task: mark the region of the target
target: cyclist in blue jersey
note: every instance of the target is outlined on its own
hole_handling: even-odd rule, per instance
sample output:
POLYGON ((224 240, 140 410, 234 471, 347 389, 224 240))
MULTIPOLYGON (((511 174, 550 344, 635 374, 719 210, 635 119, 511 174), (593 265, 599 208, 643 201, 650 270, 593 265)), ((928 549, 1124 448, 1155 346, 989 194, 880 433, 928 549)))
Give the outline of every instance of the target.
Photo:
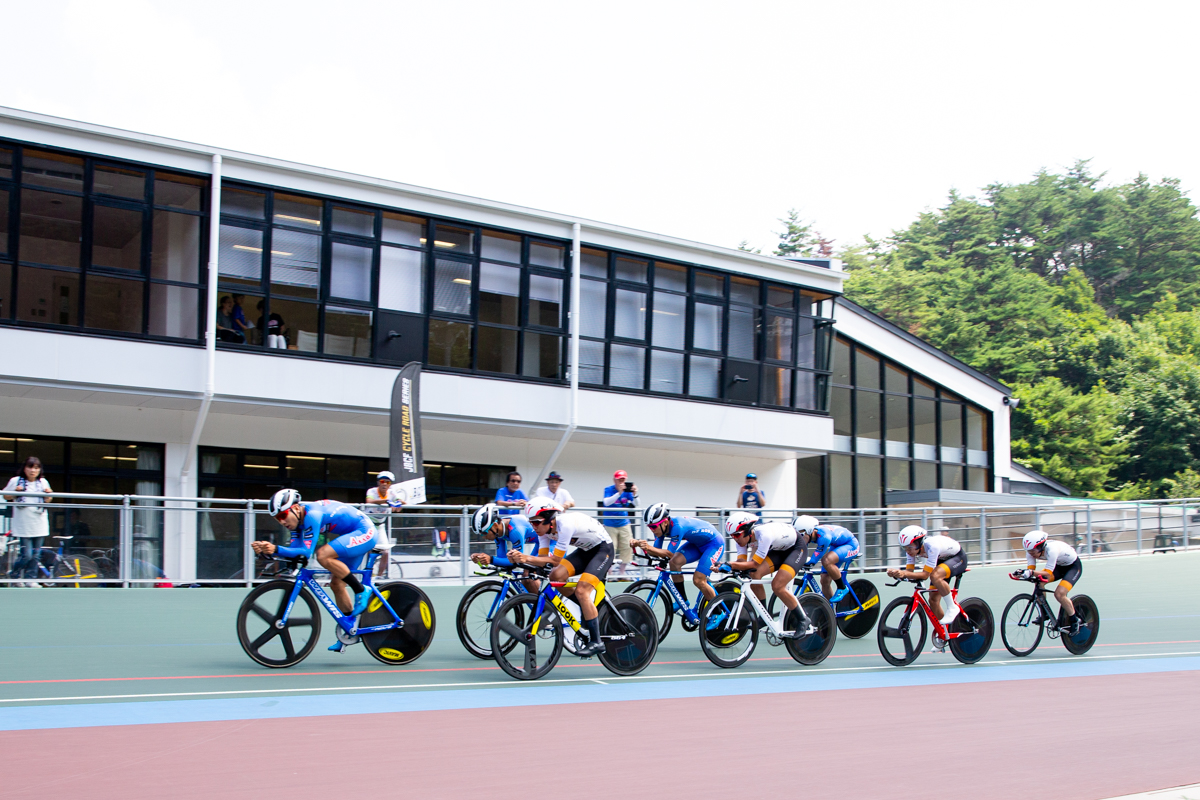
MULTIPOLYGON (((708 600, 715 599, 716 593, 709 580, 712 570, 718 566, 724 553, 724 539, 711 524, 699 519, 688 517, 672 517, 669 505, 660 502, 652 505, 644 511, 643 520, 656 537, 652 546, 648 540, 633 540, 630 547, 640 548, 652 556, 669 559, 670 570, 679 572, 686 563, 696 562, 697 566, 693 575, 693 583, 708 600)), ((687 600, 682 574, 671 576, 680 595, 687 600)))
POLYGON ((832 605, 844 598, 849 591, 841 571, 860 555, 859 543, 854 534, 844 527, 830 524, 820 525, 815 517, 800 515, 793 520, 793 526, 799 535, 804 535, 813 551, 806 564, 820 563, 825 570, 821 578, 822 592, 832 605), (833 588, 835 583, 837 587, 836 593, 833 588))
MULTIPOLYGON (((532 544, 531 553, 537 549, 538 536, 527 518, 522 515, 502 515, 500 507, 495 504, 486 504, 476 511, 472 518, 472 530, 486 539, 496 543, 496 551, 494 556, 486 553, 472 553, 470 557, 475 563, 483 565, 493 564, 497 566, 511 569, 516 567, 507 554, 512 551, 526 552, 525 545, 532 544)), ((530 592, 537 592, 539 587, 536 580, 526 580, 525 585, 530 592)))
POLYGON ((302 503, 300 493, 293 489, 281 489, 269 500, 268 511, 293 534, 288 546, 278 546, 268 541, 254 541, 251 546, 256 554, 277 554, 286 558, 312 558, 319 534, 325 534, 328 543, 316 550, 315 556, 319 564, 331 574, 330 587, 339 608, 349 616, 358 616, 365 610, 372 595, 351 570, 360 568, 364 557, 376 546, 376 529, 365 513, 356 507, 330 500, 302 503))

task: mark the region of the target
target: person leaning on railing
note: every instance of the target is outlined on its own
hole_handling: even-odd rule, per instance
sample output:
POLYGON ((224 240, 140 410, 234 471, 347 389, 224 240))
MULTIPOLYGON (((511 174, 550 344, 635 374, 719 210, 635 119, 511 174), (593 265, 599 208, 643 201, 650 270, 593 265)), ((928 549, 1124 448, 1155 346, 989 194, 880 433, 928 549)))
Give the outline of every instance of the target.
MULTIPOLYGON (((3 491, 5 500, 18 503, 13 510, 11 534, 20 539, 20 557, 13 571, 22 579, 37 579, 37 562, 45 537, 49 535, 49 522, 45 506, 52 498, 21 496, 6 493, 11 491, 52 493, 50 485, 43 475, 43 465, 37 457, 31 455, 25 461, 19 474, 10 479, 3 491)), ((32 588, 40 588, 41 584, 33 580, 28 580, 17 585, 32 588)))

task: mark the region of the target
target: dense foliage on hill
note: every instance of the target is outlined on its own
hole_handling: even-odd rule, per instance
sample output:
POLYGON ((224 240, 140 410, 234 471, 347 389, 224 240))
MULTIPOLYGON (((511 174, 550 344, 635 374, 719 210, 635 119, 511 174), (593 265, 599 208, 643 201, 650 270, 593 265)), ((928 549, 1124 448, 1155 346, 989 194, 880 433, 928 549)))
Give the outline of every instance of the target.
MULTIPOLYGON (((849 273, 846 296, 1013 388, 1022 402, 1013 415, 1013 454, 1016 460, 1080 492, 1099 497, 1195 496, 1200 490, 1200 219, 1175 179, 1152 182, 1143 175, 1125 185, 1107 185, 1082 161, 1062 175, 1041 171, 1025 184, 988 186, 979 198, 951 193, 946 207, 921 214, 907 229, 841 251, 849 273)), ((779 250, 816 253, 826 242, 791 214, 779 250)))

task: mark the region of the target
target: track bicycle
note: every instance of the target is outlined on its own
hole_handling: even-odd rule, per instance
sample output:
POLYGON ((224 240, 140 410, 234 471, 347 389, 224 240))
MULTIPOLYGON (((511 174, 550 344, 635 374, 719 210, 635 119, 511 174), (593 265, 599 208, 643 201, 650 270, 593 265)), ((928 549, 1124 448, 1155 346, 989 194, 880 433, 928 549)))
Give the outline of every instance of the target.
MULTIPOLYGON (((493 654, 490 635, 493 621, 501 605, 505 600, 528 591, 520 582, 530 579, 532 574, 527 568, 502 568, 495 565, 482 566, 476 565, 476 574, 490 576, 490 579, 478 582, 463 595, 456 613, 456 629, 461 643, 470 654, 480 659, 493 659, 493 654)), ((509 650, 516 646, 516 642, 510 639, 502 645, 509 650)))
MULTIPOLYGON (((965 664, 976 663, 988 653, 994 636, 994 619, 990 607, 981 598, 968 598, 958 603, 962 611, 951 623, 948 630, 933 613, 925 595, 937 590, 932 587, 922 587, 923 579, 899 578, 885 586, 894 587, 905 581, 916 584, 911 598, 895 598, 885 609, 877 627, 877 638, 881 654, 887 662, 895 666, 904 666, 916 661, 924 646, 930 623, 933 627, 933 645, 942 652, 948 646, 955 659, 965 664)), ((962 577, 961 573, 955 580, 949 598, 956 603, 962 577)))
MULTIPOLYGON (((660 644, 667 637, 675 616, 680 616, 683 630, 694 633, 699 624, 701 611, 706 602, 703 593, 698 591, 698 596, 690 606, 674 584, 673 576, 693 574, 685 571, 672 571, 669 567, 669 559, 652 556, 643 553, 639 555, 645 562, 634 562, 641 566, 647 566, 658 571, 657 578, 637 580, 623 592, 641 597, 655 613, 660 644)), ((716 592, 732 591, 740 587, 735 581, 725 580, 715 585, 716 592)))
MULTIPOLYGON (((518 680, 533 680, 548 674, 558 662, 564 648, 574 653, 589 643, 589 633, 582 627, 580 608, 574 600, 563 595, 558 589, 576 587, 577 579, 569 582, 545 581, 538 594, 522 593, 504 600, 497 612, 489 635, 494 659, 505 673, 518 680)), ((597 656, 601 664, 612 673, 623 676, 639 674, 652 662, 658 646, 657 626, 654 613, 642 599, 630 594, 609 595, 603 584, 596 591, 595 602, 601 639, 606 645, 606 650, 597 656)))
POLYGON ((1027 581, 1034 584, 1029 594, 1018 594, 1009 601, 1002 614, 1001 627, 1002 640, 1007 650, 1016 657, 1024 657, 1033 652, 1041 641, 1043 632, 1052 639, 1060 637, 1065 648, 1074 655, 1086 653, 1095 643, 1100 627, 1100 619, 1095 602, 1087 595, 1080 594, 1070 597, 1082 622, 1079 633, 1071 636, 1069 619, 1062 607, 1054 614, 1046 595, 1051 593, 1045 586, 1048 580, 1038 573, 1025 578, 1023 569, 1010 574, 1010 579, 1027 581))
POLYGON ((378 553, 372 550, 361 569, 351 570, 373 594, 366 611, 356 618, 343 613, 317 580, 317 576, 330 575, 328 570, 306 568, 307 558, 264 557, 285 564, 284 576, 259 585, 248 594, 238 611, 237 628, 239 643, 250 658, 260 665, 273 668, 290 667, 303 661, 317 645, 321 628, 318 599, 333 619, 338 642, 344 647, 360 642, 376 660, 389 665, 400 665, 412 662, 424 653, 433 639, 436 623, 433 607, 427 595, 416 586, 403 582, 390 582, 377 587, 372 582, 372 573, 378 553))
POLYGON ((737 589, 720 593, 701 609, 699 631, 701 648, 709 660, 719 667, 734 668, 749 660, 757 645, 761 627, 770 645, 784 644, 791 658, 804 665, 816 665, 827 657, 836 643, 837 629, 835 614, 829 603, 819 592, 800 595, 798 608, 789 612, 780 623, 775 620, 752 591, 746 591, 747 585, 770 585, 771 578, 751 579, 747 571, 734 571, 732 581, 737 584, 737 589), (800 629, 800 636, 794 638, 784 635, 800 629))
MULTIPOLYGON (((834 607, 838 630, 849 639, 858 639, 870 632, 879 617, 880 609, 880 600, 878 592, 873 583, 864 578, 846 582, 849 592, 834 607)), ((823 595, 816 577, 825 574, 825 568, 815 569, 815 565, 804 565, 793 584, 793 591, 797 596, 813 592, 823 595)), ((774 616, 778 598, 772 594, 767 607, 768 613, 774 616)))
MULTIPOLYGON (((59 542, 57 548, 43 547, 33 558, 35 563, 28 565, 18 560, 7 576, 19 580, 46 581, 46 586, 72 586, 77 589, 83 586, 99 586, 102 575, 96 563, 88 556, 64 553, 65 544, 72 540, 73 536, 56 535, 51 537, 59 542), (30 579, 21 577, 27 566, 34 566, 37 572, 37 577, 30 579)), ((14 538, 13 549, 19 547, 14 538)))

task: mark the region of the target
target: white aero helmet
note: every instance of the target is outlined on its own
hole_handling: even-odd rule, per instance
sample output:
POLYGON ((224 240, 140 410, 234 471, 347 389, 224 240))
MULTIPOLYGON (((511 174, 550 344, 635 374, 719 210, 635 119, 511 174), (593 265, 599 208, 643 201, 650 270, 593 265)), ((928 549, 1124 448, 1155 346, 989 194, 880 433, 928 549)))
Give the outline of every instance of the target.
POLYGON ((798 515, 792 522, 792 527, 796 530, 798 534, 803 534, 811 537, 819 523, 816 518, 808 515, 798 515))
POLYGON ((536 497, 527 501, 524 508, 524 515, 532 521, 537 518, 547 521, 552 520, 556 514, 564 511, 564 507, 559 503, 550 498, 540 497, 536 497))
POLYGON ((670 519, 670 508, 668 504, 659 501, 646 508, 643 514, 643 521, 648 526, 658 525, 666 520, 670 519))
POLYGON ((483 506, 476 511, 472 517, 472 528, 473 532, 481 534, 489 531, 500 518, 499 509, 497 505, 491 503, 483 506))
POLYGON ((1043 530, 1035 530, 1026 534, 1023 538, 1023 546, 1026 551, 1032 551, 1044 545, 1048 539, 1048 535, 1043 530))
POLYGON ((899 533, 898 539, 901 546, 906 547, 920 541, 927 535, 927 531, 922 527, 918 525, 910 525, 903 528, 899 533))
POLYGON ((301 502, 301 496, 299 492, 293 489, 281 489, 274 494, 271 498, 268 505, 268 510, 271 515, 276 517, 301 502))
POLYGON ((751 527, 759 521, 757 515, 743 511, 738 511, 730 514, 725 523, 725 530, 726 534, 731 536, 740 533, 743 529, 751 527))

